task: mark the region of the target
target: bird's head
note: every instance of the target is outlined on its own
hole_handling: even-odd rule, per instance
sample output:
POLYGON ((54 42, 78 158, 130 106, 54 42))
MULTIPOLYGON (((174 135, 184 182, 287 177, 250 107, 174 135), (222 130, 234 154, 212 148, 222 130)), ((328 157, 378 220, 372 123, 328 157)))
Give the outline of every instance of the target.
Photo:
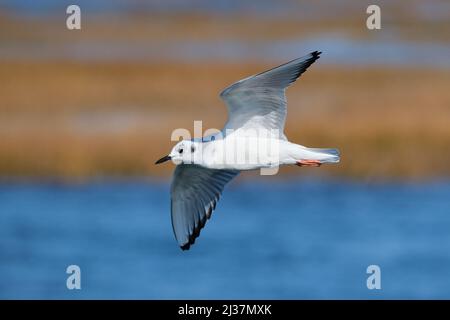
POLYGON ((198 142, 188 140, 184 140, 177 143, 173 148, 169 154, 156 161, 155 164, 162 163, 166 161, 171 160, 177 165, 182 164, 192 164, 198 162, 198 157, 201 152, 199 151, 200 147, 198 142))

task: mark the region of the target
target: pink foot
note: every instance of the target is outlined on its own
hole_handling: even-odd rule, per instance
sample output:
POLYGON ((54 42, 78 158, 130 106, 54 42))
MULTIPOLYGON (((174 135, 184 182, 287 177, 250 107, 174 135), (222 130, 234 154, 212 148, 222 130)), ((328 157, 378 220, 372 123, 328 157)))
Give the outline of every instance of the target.
POLYGON ((300 160, 295 164, 298 166, 306 166, 319 167, 322 163, 320 161, 316 160, 300 160))

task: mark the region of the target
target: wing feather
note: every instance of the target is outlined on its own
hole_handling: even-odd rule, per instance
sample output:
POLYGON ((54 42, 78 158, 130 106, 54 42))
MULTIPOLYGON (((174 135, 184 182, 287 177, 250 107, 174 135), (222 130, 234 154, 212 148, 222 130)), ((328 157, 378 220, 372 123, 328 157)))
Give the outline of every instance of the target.
POLYGON ((239 171, 233 170, 219 170, 207 169, 196 165, 188 164, 190 165, 182 164, 176 167, 171 187, 171 213, 173 230, 177 241, 183 250, 187 250, 193 244, 215 208, 225 185, 239 173, 239 171))
POLYGON ((224 129, 231 129, 236 130, 242 128, 248 128, 255 129, 262 128, 266 130, 277 130, 280 136, 284 137, 283 132, 286 118, 287 108, 287 103, 285 93, 285 89, 295 81, 313 63, 320 57, 321 52, 315 51, 306 56, 296 59, 274 68, 239 81, 224 89, 220 95, 227 105, 228 111, 228 120, 224 129))

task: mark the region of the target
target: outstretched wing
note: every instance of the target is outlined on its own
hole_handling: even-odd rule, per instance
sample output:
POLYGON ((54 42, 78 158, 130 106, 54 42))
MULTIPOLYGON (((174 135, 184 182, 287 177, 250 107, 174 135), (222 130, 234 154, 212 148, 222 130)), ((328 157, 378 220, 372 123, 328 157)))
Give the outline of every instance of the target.
POLYGON ((171 187, 171 213, 173 230, 178 243, 183 250, 187 250, 199 235, 201 229, 205 226, 206 222, 211 216, 212 212, 215 208, 225 185, 227 183, 239 173, 239 171, 233 170, 220 170, 208 169, 192 164, 182 164, 177 166, 175 170, 171 187))
POLYGON ((320 57, 321 52, 315 51, 303 57, 296 59, 277 67, 239 81, 226 88, 220 95, 227 105, 228 111, 228 120, 224 129, 231 129, 236 130, 242 128, 247 128, 256 129, 261 128, 269 130, 273 129, 278 130, 280 135, 283 134, 287 110, 287 103, 285 95, 285 89, 297 79, 315 61, 320 57))

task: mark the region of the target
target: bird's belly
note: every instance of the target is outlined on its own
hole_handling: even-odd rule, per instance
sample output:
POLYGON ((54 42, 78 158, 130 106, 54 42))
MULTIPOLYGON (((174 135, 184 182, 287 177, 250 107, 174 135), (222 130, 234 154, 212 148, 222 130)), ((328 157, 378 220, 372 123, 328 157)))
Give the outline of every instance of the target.
POLYGON ((208 154, 204 156, 204 163, 207 168, 215 169, 253 170, 254 169, 275 167, 279 165, 280 159, 279 144, 279 140, 269 139, 246 138, 244 139, 231 139, 223 141, 217 141, 213 151, 209 150, 208 154))

